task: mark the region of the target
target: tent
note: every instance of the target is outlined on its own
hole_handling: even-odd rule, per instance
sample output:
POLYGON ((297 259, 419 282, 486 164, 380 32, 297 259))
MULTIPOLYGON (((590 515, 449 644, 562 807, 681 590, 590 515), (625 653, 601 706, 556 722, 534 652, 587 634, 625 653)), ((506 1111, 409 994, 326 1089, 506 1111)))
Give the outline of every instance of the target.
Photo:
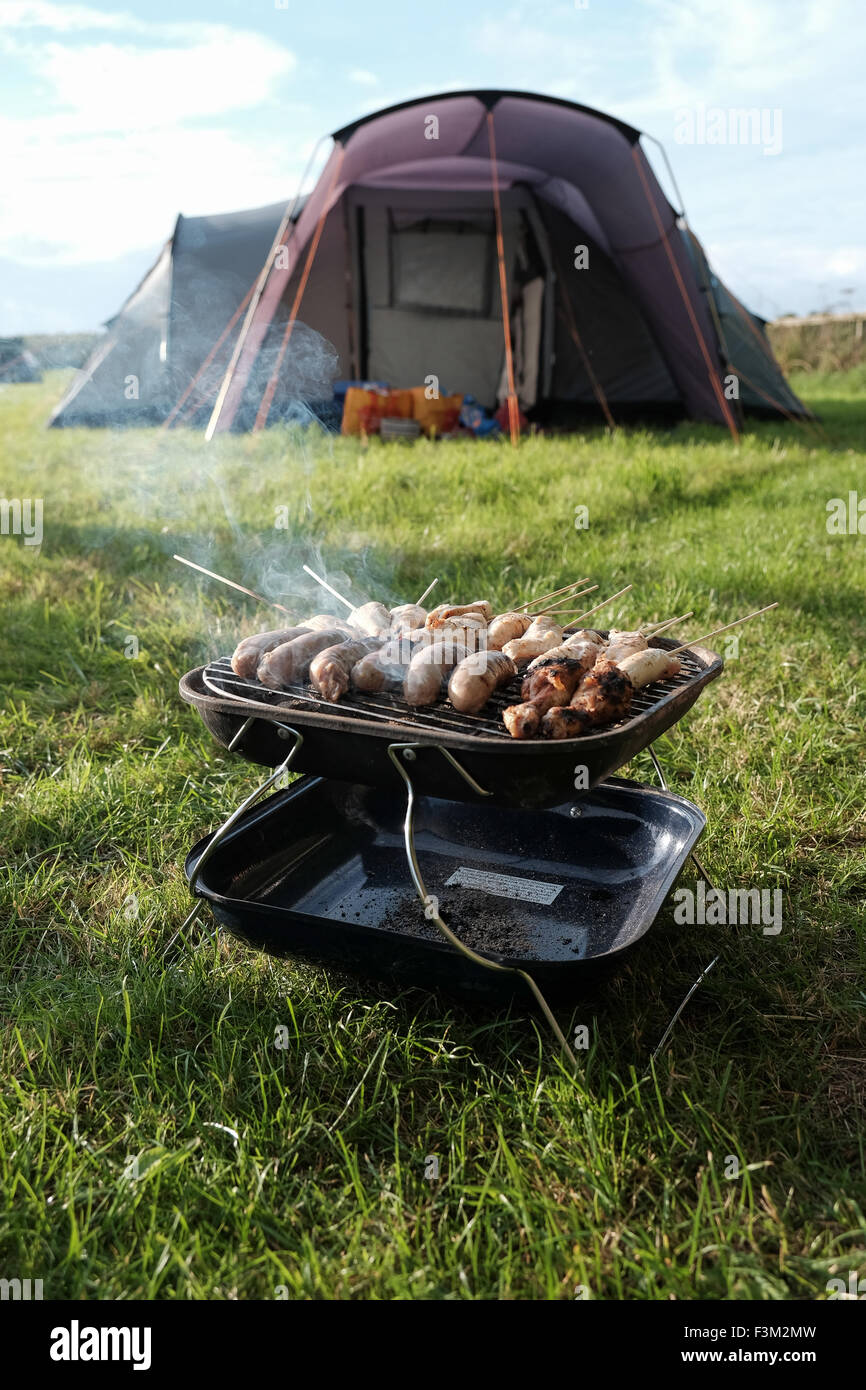
POLYGON ((26 346, 23 339, 17 338, 0 338, 0 384, 25 383, 38 382, 42 380, 41 369, 37 358, 26 346))
POLYGON ((109 426, 152 424, 164 421, 236 311, 266 259, 284 216, 284 203, 251 210, 197 218, 178 217, 172 237, 161 250, 157 260, 114 317, 48 422, 55 426, 109 426))
MULTIPOLYGON (((142 339, 140 300, 154 276, 163 275, 159 331, 148 327, 150 375, 137 403, 141 417, 163 418, 186 397, 185 416, 215 432, 261 426, 285 415, 299 399, 313 403, 330 394, 333 377, 382 380, 397 388, 432 383, 435 390, 468 393, 487 408, 507 400, 512 421, 518 406, 536 421, 567 424, 588 412, 609 421, 662 412, 726 425, 735 435, 745 407, 796 417, 806 414, 773 358, 763 327, 711 272, 702 248, 660 186, 634 128, 608 115, 556 98, 509 91, 464 91, 412 100, 365 117, 334 133, 331 155, 306 203, 281 220, 279 207, 218 219, 180 219, 172 243, 118 318, 109 337, 130 344, 113 365, 112 413, 123 414, 115 383, 133 358, 132 339, 142 339), (262 220, 258 265, 244 236, 230 246, 227 229, 240 218, 262 220), (199 240, 194 252, 183 230, 196 227, 199 240), (211 292, 199 291, 206 260, 211 292), (124 336, 124 321, 135 313, 135 332, 124 336)), ((78 395, 92 392, 105 368, 98 363, 78 395)), ((67 424, 76 386, 52 422, 67 424)))

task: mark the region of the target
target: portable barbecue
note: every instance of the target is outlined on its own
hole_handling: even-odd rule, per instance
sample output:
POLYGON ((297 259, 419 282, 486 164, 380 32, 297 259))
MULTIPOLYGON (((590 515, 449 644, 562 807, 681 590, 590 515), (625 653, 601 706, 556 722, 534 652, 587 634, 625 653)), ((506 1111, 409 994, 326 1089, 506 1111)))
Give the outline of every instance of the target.
POLYGON ((477 995, 500 996, 528 984, 563 1045, 567 1046, 541 992, 573 992, 599 962, 617 957, 647 932, 706 824, 698 807, 663 790, 609 777, 646 747, 662 775, 651 744, 687 711, 724 666, 719 655, 698 646, 682 653, 680 675, 636 692, 628 718, 582 737, 557 741, 511 739, 501 722, 501 709, 519 697, 520 678, 495 695, 480 715, 462 715, 446 704, 411 710, 397 695, 352 693, 334 706, 303 684, 280 692, 235 675, 226 657, 187 673, 179 689, 223 747, 274 770, 224 824, 190 851, 186 866, 191 891, 229 930, 267 952, 477 995), (309 775, 256 806, 290 767, 309 775))

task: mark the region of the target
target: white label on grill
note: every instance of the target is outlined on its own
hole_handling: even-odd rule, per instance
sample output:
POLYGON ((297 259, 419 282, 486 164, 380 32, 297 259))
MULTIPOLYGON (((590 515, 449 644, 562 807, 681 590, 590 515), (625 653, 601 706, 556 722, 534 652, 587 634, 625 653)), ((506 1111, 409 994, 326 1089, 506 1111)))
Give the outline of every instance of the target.
POLYGON ((464 867, 460 867, 446 881, 446 886, 459 886, 476 888, 492 895, 511 898, 550 905, 562 890, 563 885, 558 885, 545 882, 464 867))

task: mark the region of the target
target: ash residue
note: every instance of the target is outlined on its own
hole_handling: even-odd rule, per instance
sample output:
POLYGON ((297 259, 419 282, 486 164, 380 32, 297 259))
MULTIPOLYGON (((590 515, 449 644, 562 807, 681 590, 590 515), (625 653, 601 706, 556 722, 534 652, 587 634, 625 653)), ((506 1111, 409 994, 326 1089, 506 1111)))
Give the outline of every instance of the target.
MULTIPOLYGON (((480 891, 462 890, 459 895, 449 894, 439 897, 439 912, 446 925, 468 946, 475 950, 513 958, 534 955, 531 929, 528 924, 508 914, 505 904, 480 891)), ((382 928, 430 941, 445 941, 436 924, 425 917, 420 901, 416 896, 408 895, 387 914, 380 924, 382 928)))

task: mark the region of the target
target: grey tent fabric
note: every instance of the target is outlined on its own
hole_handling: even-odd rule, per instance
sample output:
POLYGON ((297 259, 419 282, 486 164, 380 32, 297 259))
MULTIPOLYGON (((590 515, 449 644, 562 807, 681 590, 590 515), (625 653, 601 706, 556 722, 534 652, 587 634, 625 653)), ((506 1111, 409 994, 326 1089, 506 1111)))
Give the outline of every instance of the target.
MULTIPOLYGON (((161 422, 173 407, 227 325, 266 260, 287 205, 280 203, 236 213, 190 218, 179 216, 172 239, 165 245, 153 267, 107 326, 108 332, 94 350, 48 422, 54 426, 141 425, 161 422)), ((225 367, 225 360, 215 362, 214 371, 217 381, 225 367)), ((213 373, 201 386, 213 386, 213 373)))

